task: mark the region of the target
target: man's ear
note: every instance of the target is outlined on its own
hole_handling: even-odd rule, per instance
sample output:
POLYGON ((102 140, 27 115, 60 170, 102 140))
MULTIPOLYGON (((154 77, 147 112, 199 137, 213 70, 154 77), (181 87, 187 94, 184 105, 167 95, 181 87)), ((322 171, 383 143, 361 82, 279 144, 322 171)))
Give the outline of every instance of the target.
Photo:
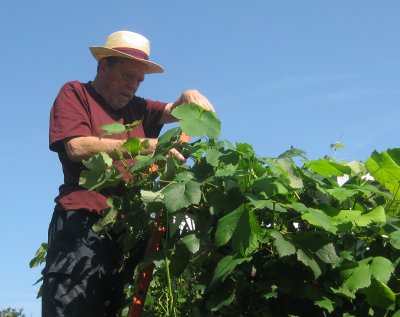
POLYGON ((104 58, 103 58, 99 60, 98 63, 98 72, 104 72, 106 67, 108 66, 107 60, 104 58))

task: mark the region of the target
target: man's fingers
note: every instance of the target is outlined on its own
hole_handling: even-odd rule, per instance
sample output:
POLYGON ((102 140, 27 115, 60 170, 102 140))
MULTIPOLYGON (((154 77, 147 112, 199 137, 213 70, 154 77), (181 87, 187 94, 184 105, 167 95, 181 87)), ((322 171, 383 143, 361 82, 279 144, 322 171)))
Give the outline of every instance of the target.
POLYGON ((169 157, 174 157, 181 163, 185 163, 186 161, 185 157, 177 150, 173 148, 173 149, 170 150, 167 155, 169 157))
POLYGON ((192 102, 194 102, 195 103, 207 110, 215 112, 215 110, 212 104, 206 99, 198 99, 192 102))
POLYGON ((190 103, 194 103, 197 104, 207 110, 215 112, 215 110, 213 106, 209 100, 199 92, 195 89, 191 89, 184 92, 182 96, 182 103, 186 102, 190 103))

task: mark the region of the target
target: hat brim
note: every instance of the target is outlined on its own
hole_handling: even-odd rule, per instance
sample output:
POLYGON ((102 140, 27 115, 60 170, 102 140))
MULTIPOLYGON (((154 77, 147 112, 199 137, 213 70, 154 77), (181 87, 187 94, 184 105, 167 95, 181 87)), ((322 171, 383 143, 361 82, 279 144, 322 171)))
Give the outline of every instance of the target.
POLYGON ((101 47, 89 47, 90 50, 95 59, 98 61, 103 58, 113 56, 125 58, 137 61, 142 63, 146 65, 147 69, 146 73, 148 74, 155 73, 163 73, 164 71, 163 67, 157 64, 143 59, 137 58, 128 54, 109 48, 101 47))

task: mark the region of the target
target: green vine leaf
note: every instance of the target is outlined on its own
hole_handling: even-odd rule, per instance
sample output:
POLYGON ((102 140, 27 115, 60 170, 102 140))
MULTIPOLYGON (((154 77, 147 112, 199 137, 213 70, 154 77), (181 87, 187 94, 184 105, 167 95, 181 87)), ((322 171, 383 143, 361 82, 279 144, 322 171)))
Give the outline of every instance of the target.
POLYGON ((107 153, 101 152, 91 157, 88 161, 83 161, 84 166, 88 169, 81 172, 81 175, 78 184, 91 191, 94 190, 100 190, 104 188, 113 187, 117 186, 119 184, 122 177, 119 172, 116 166, 113 166, 111 157, 107 153))
POLYGON ((218 262, 216 267, 213 273, 212 279, 207 288, 206 287, 206 292, 209 292, 215 288, 217 284, 218 284, 224 281, 227 276, 236 268, 236 266, 246 261, 248 261, 252 258, 242 258, 237 255, 228 255, 223 258, 218 262))
POLYGON ((347 263, 342 266, 340 273, 344 280, 344 285, 351 291, 360 289, 365 288, 370 286, 372 277, 378 281, 382 283, 387 283, 391 276, 394 271, 394 268, 392 262, 385 258, 380 256, 377 257, 367 258, 356 263, 347 263))
POLYGON ((350 167, 344 165, 332 160, 320 159, 322 160, 311 161, 307 161, 305 162, 305 166, 309 168, 316 173, 320 174, 326 177, 333 176, 343 176, 344 174, 348 174, 352 173, 350 167))
POLYGON ((42 243, 36 252, 34 258, 30 260, 29 267, 32 268, 39 266, 41 264, 46 262, 46 257, 47 253, 48 245, 47 243, 42 243))
POLYGON ((292 242, 291 242, 286 238, 278 231, 273 231, 268 234, 274 238, 274 242, 273 243, 277 250, 280 257, 283 257, 292 255, 296 253, 296 249, 292 242))
POLYGON ((382 308, 386 310, 394 310, 396 302, 396 294, 385 284, 379 281, 372 277, 371 284, 368 288, 364 290, 368 302, 371 306, 382 308))
POLYGON ((300 189, 304 188, 304 184, 302 179, 298 176, 292 162, 288 159, 281 158, 277 160, 277 163, 285 170, 290 181, 290 186, 295 189, 300 189))
POLYGON ((319 259, 325 263, 330 264, 335 264, 339 263, 341 259, 340 258, 337 254, 333 243, 328 243, 323 246, 316 251, 315 253, 319 259))
POLYGON ((328 187, 327 192, 331 195, 341 203, 342 203, 351 197, 357 194, 358 192, 358 191, 345 188, 341 187, 337 187, 339 188, 329 188, 328 187))
POLYGON ((223 246, 229 242, 234 232, 241 217, 245 211, 244 205, 241 205, 240 207, 224 216, 218 220, 217 228, 215 236, 215 243, 217 247, 223 246))
POLYGON ((157 144, 156 152, 157 154, 165 152, 167 150, 172 147, 173 143, 175 143, 178 138, 179 134, 181 130, 177 127, 168 130, 161 135, 159 136, 157 144))
POLYGON ((321 299, 317 300, 313 303, 316 303, 314 304, 326 310, 328 313, 332 313, 333 312, 335 308, 335 302, 325 296, 324 295, 321 299))
POLYGON ((219 150, 212 148, 206 150, 206 159, 209 164, 215 167, 218 167, 220 160, 219 162, 219 158, 222 154, 219 150))
POLYGON ((100 126, 100 129, 106 131, 99 136, 102 137, 115 134, 119 134, 124 133, 130 130, 135 126, 141 124, 141 122, 142 121, 138 120, 131 123, 132 124, 127 124, 125 125, 121 123, 115 122, 108 124, 100 126))
POLYGON ((107 131, 103 133, 99 136, 102 137, 114 134, 120 134, 126 132, 126 128, 124 124, 116 122, 114 122, 109 124, 100 126, 101 131, 102 130, 103 130, 107 131))
POLYGON ((200 248, 200 240, 194 235, 196 234, 188 234, 183 237, 181 241, 183 241, 182 242, 192 254, 194 254, 198 252, 200 248))
POLYGON ((390 150, 384 151, 381 153, 374 151, 371 156, 367 159, 366 164, 367 169, 372 175, 376 181, 377 181, 389 190, 394 196, 394 201, 397 202, 400 200, 400 149, 392 149, 390 150))
POLYGON ((124 148, 133 156, 137 156, 138 154, 149 146, 148 140, 142 141, 140 139, 136 138, 130 138, 121 146, 124 148))
POLYGON ((390 278, 394 271, 394 269, 393 265, 391 261, 381 256, 378 256, 373 258, 369 268, 370 268, 371 275, 373 275, 375 279, 383 283, 388 283, 390 278))
POLYGON ((183 208, 187 207, 191 205, 195 205, 199 203, 201 198, 201 194, 200 183, 196 182, 192 180, 186 182, 176 183, 172 183, 166 186, 162 191, 162 193, 164 196, 163 200, 168 211, 171 212, 175 212, 183 208))
POLYGON ((232 237, 232 248, 243 256, 248 256, 255 251, 259 247, 258 242, 262 234, 262 230, 259 224, 252 211, 246 209, 241 215, 234 230, 232 237))
POLYGON ((400 250, 400 229, 397 229, 397 230, 389 234, 390 240, 390 244, 396 249, 400 250))
POLYGON ((310 208, 306 208, 304 212, 303 206, 302 208, 301 206, 300 208, 301 204, 293 204, 294 209, 302 213, 303 212, 302 216, 301 217, 302 219, 307 221, 311 224, 315 226, 323 229, 334 234, 338 231, 337 227, 336 227, 331 219, 326 213, 321 210, 310 208))
POLYGON ((310 252, 306 250, 302 249, 298 249, 296 253, 298 261, 302 262, 305 265, 309 267, 313 271, 315 279, 316 279, 322 274, 322 270, 320 266, 316 260, 310 252))
POLYGON ((183 104, 179 106, 172 111, 172 115, 178 119, 181 128, 184 133, 191 136, 196 136, 202 138, 206 136, 213 139, 218 139, 220 134, 221 128, 221 123, 217 116, 215 112, 208 111, 198 105, 191 103, 183 104))
POLYGON ((102 218, 93 225, 93 231, 97 232, 98 233, 107 231, 109 227, 110 226, 114 223, 116 219, 118 214, 118 210, 113 208, 109 209, 111 210, 106 211, 104 217, 102 218))

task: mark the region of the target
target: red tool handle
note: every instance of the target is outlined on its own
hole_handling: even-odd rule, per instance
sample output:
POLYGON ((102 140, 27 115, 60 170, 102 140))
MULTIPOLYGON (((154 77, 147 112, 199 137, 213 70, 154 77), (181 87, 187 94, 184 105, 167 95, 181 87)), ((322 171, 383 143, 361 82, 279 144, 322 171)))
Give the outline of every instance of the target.
MULTIPOLYGON (((150 283, 155 265, 153 263, 149 264, 140 271, 138 280, 133 297, 133 301, 129 310, 128 317, 139 317, 141 314, 147 294, 150 283)), ((147 246, 146 250, 146 254, 159 249, 159 244, 166 229, 162 227, 158 227, 155 231, 150 237, 147 246)))
MULTIPOLYGON (((128 313, 128 317, 140 317, 142 312, 147 293, 152 277, 153 271, 155 266, 154 263, 149 264, 140 271, 138 281, 133 296, 133 301, 131 305, 128 313)), ((159 250, 162 237, 166 229, 163 227, 159 226, 155 223, 156 229, 149 239, 147 245, 145 253, 147 254, 154 251, 159 250)), ((190 142, 190 136, 181 133, 178 139, 178 143, 182 144, 190 142)), ((150 169, 150 172, 154 172, 157 170, 157 166, 153 165, 150 169)))

